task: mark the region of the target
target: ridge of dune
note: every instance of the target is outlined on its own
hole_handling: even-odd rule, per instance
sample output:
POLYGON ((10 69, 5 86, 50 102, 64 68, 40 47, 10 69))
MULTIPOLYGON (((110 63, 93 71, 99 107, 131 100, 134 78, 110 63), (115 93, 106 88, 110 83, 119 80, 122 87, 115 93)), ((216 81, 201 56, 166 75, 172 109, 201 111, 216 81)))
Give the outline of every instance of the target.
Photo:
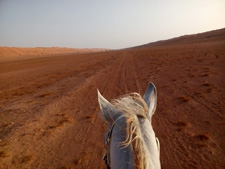
POLYGON ((214 30, 201 33, 187 35, 183 35, 178 37, 171 38, 169 39, 156 41, 141 45, 133 47, 131 47, 135 49, 138 48, 144 48, 155 47, 164 46, 179 45, 198 44, 198 45, 206 43, 214 43, 215 41, 218 42, 223 42, 225 38, 225 28, 221 28, 223 29, 214 30))
POLYGON ((0 47, 0 60, 13 59, 18 59, 32 57, 42 56, 61 55, 75 54, 82 53, 88 53, 95 52, 104 51, 107 49, 99 49, 95 48, 91 49, 86 48, 82 49, 76 48, 55 47, 37 47, 33 48, 15 47, 0 47))

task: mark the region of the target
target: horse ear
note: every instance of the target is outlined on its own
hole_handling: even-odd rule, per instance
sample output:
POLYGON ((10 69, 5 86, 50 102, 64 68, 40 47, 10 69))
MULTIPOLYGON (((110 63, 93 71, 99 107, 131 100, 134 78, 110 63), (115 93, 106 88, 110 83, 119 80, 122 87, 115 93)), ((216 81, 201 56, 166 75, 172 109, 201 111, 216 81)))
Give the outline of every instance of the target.
POLYGON ((115 116, 116 111, 113 105, 109 102, 100 94, 99 90, 97 90, 98 96, 98 100, 100 107, 103 118, 108 122, 112 122, 113 120, 114 114, 115 116))
POLYGON ((144 99, 148 107, 148 113, 149 117, 153 117, 152 116, 154 113, 156 109, 157 103, 157 91, 155 85, 153 83, 149 83, 148 88, 147 88, 145 93, 144 95, 144 99))

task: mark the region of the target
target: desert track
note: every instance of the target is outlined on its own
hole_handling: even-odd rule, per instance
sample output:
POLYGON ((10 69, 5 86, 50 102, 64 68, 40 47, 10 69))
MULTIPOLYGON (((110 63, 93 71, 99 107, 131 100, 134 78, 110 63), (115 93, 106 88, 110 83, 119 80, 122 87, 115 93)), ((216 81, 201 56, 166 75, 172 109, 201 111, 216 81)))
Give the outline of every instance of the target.
POLYGON ((203 44, 198 46, 186 45, 162 47, 133 49, 89 54, 79 54, 66 56, 44 57, 28 59, 5 61, 0 61, 0 149, 0 168, 85 168, 106 168, 102 158, 104 151, 103 136, 108 126, 102 120, 99 114, 99 107, 97 101, 97 87, 108 101, 130 92, 138 92, 143 95, 149 81, 154 82, 158 90, 158 107, 153 119, 153 126, 161 144, 161 158, 162 168, 224 168, 225 147, 224 142, 225 108, 224 104, 225 96, 225 77, 224 79, 225 51, 224 43, 217 43, 203 44))

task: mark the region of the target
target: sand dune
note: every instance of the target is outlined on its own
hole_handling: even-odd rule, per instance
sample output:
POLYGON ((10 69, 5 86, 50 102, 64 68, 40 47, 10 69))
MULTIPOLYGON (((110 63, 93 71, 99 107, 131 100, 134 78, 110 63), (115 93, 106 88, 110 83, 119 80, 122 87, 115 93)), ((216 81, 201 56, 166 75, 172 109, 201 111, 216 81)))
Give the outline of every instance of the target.
POLYGON ((149 81, 153 82, 156 86, 158 91, 158 106, 153 119, 153 126, 161 145, 161 161, 163 169, 187 168, 221 169, 225 167, 224 159, 225 155, 225 113, 225 107, 224 103, 225 97, 225 41, 224 34, 218 37, 215 31, 209 33, 212 39, 207 42, 201 39, 201 35, 195 35, 196 42, 179 44, 170 42, 170 47, 160 43, 156 47, 148 46, 115 51, 97 53, 66 55, 68 56, 39 57, 20 60, 1 60, 0 66, 0 167, 13 169, 24 168, 48 168, 53 169, 58 168, 79 169, 88 168, 92 169, 106 168, 102 156, 104 152, 103 136, 107 129, 107 125, 100 119, 96 88, 109 100, 130 92, 139 92, 143 95, 149 81))
POLYGON ((221 29, 220 29, 208 32, 195 34, 191 35, 186 35, 170 39, 166 40, 163 40, 146 44, 135 47, 133 48, 144 48, 157 47, 157 46, 161 47, 165 46, 163 47, 178 45, 187 45, 185 46, 192 45, 199 45, 203 44, 204 45, 207 43, 213 43, 214 45, 217 43, 222 43, 224 42, 225 34, 225 28, 221 29))
POLYGON ((81 49, 69 48, 51 47, 44 47, 28 48, 10 47, 0 47, 0 61, 3 60, 11 60, 25 58, 33 58, 38 56, 39 57, 47 56, 62 55, 75 54, 84 53, 97 52, 101 51, 105 51, 107 49, 81 49))

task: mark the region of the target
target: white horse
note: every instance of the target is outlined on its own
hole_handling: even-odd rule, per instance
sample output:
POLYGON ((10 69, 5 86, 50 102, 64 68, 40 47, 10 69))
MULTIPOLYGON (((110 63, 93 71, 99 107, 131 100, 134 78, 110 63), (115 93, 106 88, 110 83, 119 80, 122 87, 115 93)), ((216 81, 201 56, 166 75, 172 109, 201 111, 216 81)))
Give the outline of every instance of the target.
POLYGON ((107 164, 107 168, 116 169, 161 169, 160 160, 160 146, 159 141, 156 137, 151 124, 152 116, 156 110, 157 100, 157 92, 153 83, 149 83, 148 87, 145 93, 143 98, 137 93, 133 93, 122 97, 113 101, 112 103, 108 102, 98 91, 98 100, 101 110, 103 119, 109 124, 109 129, 105 136, 106 154, 104 158, 107 164))

